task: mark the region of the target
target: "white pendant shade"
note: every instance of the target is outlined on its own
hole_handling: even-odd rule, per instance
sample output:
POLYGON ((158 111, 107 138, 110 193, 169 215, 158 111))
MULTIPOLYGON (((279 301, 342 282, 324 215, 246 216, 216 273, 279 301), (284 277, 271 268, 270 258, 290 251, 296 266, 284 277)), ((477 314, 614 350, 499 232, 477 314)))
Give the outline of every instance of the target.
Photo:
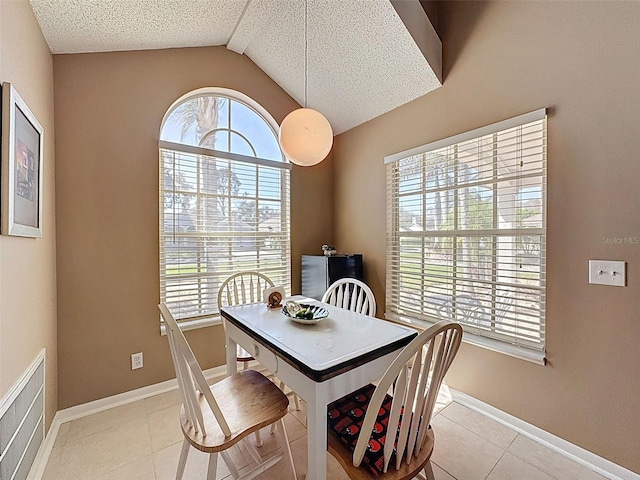
POLYGON ((300 108, 287 115, 281 124, 279 132, 279 143, 284 154, 293 163, 303 166, 312 166, 322 161, 330 152, 333 142, 333 134, 331 126, 326 118, 318 111, 308 108, 300 108))

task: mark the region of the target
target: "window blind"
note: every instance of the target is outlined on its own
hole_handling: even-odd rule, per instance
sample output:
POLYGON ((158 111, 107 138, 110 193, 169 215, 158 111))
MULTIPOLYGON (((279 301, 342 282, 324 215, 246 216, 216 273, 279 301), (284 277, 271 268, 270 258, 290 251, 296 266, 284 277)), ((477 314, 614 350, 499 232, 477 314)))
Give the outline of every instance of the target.
POLYGON ((217 294, 222 281, 235 272, 249 270, 263 272, 277 285, 284 285, 289 294, 291 281, 290 260, 290 164, 200 148, 174 146, 168 142, 160 142, 160 282, 161 298, 178 320, 185 321, 219 316, 217 294))
POLYGON ((546 232, 546 115, 544 109, 387 157, 387 239, 386 318, 419 325, 443 319, 455 320, 463 325, 467 340, 518 356, 543 362, 545 339, 546 232))

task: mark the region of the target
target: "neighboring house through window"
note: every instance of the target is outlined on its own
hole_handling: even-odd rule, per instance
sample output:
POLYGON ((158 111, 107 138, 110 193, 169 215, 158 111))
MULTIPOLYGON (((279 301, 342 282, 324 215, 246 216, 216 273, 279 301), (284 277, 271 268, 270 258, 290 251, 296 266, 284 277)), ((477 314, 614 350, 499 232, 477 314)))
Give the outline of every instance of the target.
POLYGON ((277 123, 259 104, 241 93, 226 89, 210 88, 191 92, 174 103, 167 112, 162 123, 159 146, 160 176, 160 301, 166 303, 174 315, 186 328, 208 325, 220 321, 216 295, 222 282, 233 273, 249 270, 264 273, 277 285, 284 285, 288 294, 291 290, 290 231, 290 165, 280 150, 277 137, 277 123))
POLYGON ((540 363, 544 362, 545 331, 546 243, 546 117, 543 109, 486 127, 387 157, 387 247, 386 318, 422 326, 441 319, 450 319, 463 323, 465 341, 540 363))

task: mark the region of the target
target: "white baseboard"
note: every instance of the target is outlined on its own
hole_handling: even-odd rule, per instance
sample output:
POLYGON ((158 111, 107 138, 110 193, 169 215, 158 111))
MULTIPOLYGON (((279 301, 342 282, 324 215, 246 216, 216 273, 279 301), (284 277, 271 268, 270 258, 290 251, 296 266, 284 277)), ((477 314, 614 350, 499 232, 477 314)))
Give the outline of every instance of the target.
POLYGON ((42 477, 55 442, 61 423, 58 419, 58 415, 56 412, 50 428, 45 437, 45 438, 38 451, 26 480, 40 480, 42 477))
MULTIPOLYGON (((64 423, 112 408, 130 403, 174 390, 178 388, 177 379, 167 381, 151 385, 101 399, 58 411, 55 415, 50 428, 37 454, 27 480, 41 480, 56 439, 60 426, 64 423)), ((207 380, 226 375, 226 364, 203 371, 207 380)))
POLYGON ((482 414, 555 451, 611 480, 640 480, 640 475, 582 448, 498 409, 464 393, 450 388, 453 400, 482 414))

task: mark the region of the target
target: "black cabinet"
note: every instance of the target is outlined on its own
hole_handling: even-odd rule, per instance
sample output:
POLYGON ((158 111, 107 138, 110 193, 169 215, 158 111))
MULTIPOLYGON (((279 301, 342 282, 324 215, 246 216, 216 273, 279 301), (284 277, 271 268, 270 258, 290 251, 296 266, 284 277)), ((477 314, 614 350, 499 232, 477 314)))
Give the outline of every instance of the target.
POLYGON ((323 295, 330 285, 337 280, 343 278, 355 278, 359 280, 363 280, 363 269, 362 254, 323 256, 302 255, 302 295, 320 300, 323 295))

